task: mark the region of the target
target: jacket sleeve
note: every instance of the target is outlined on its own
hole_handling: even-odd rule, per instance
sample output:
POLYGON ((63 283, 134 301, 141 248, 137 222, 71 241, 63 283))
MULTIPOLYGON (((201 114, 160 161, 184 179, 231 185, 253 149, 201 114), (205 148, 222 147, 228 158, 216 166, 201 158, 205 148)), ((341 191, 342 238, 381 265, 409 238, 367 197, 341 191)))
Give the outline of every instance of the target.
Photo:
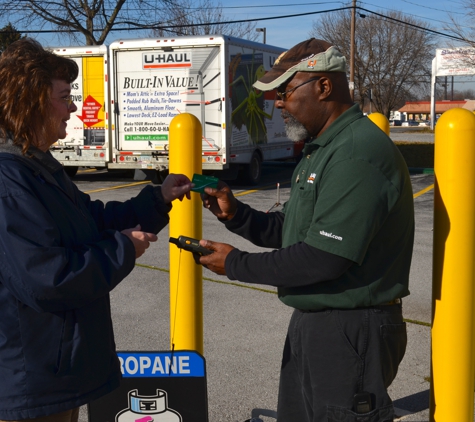
POLYGON ((169 220, 168 214, 172 207, 171 204, 165 204, 161 192, 161 188, 148 185, 135 197, 124 202, 114 201, 110 201, 105 204, 98 200, 92 201, 89 195, 83 193, 78 190, 79 196, 92 215, 98 226, 99 230, 109 229, 122 230, 132 228, 140 224, 142 231, 156 234, 168 224, 169 220))
POLYGON ((46 183, 37 180, 12 166, 0 171, 0 295, 4 295, 8 291, 19 301, 40 312, 52 312, 68 310, 86 306, 95 300, 106 295, 130 273, 135 264, 135 253, 133 244, 128 237, 115 230, 98 230, 91 216, 85 212, 81 212, 67 199, 58 197, 58 190, 50 188, 46 183))

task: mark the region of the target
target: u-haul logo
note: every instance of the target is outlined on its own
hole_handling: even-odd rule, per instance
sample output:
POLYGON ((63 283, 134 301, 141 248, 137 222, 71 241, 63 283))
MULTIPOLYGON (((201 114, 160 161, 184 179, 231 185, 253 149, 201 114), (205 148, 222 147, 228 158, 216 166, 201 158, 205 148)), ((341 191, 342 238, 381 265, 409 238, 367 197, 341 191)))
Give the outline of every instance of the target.
POLYGON ((172 68, 192 68, 192 57, 191 52, 163 52, 161 53, 142 53, 142 61, 143 69, 149 69, 172 68))

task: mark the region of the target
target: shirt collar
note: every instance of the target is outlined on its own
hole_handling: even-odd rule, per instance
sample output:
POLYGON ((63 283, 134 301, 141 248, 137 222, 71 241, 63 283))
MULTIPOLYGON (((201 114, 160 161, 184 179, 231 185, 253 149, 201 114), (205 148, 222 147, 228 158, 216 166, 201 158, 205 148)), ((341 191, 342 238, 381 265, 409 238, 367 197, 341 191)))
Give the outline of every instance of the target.
POLYGON ((363 116, 363 115, 358 104, 355 104, 343 113, 334 121, 331 124, 319 137, 313 138, 310 142, 305 145, 303 150, 303 154, 306 155, 310 153, 319 147, 325 146, 329 143, 343 130, 349 125, 363 116))

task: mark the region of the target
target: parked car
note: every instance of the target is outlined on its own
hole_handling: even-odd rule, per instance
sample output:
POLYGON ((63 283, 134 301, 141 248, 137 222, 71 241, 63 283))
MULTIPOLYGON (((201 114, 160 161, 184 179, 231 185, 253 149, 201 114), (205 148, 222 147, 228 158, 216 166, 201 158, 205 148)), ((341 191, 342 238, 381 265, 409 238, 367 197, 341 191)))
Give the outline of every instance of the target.
POLYGON ((401 126, 402 122, 401 120, 397 119, 392 119, 389 122, 391 127, 392 126, 401 126))
POLYGON ((418 122, 414 120, 410 120, 402 122, 402 126, 419 126, 419 122, 418 122))
POLYGON ((430 121, 428 120, 422 120, 418 122, 419 124, 419 126, 425 126, 423 127, 430 126, 430 121))

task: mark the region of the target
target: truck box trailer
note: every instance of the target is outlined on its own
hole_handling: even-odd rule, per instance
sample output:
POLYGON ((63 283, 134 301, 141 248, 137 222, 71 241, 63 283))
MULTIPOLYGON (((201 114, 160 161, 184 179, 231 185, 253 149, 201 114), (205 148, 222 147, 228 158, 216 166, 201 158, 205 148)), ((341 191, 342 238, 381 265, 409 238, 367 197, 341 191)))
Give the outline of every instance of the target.
POLYGON ((75 61, 78 65, 79 71, 78 77, 71 85, 71 94, 78 109, 76 113, 72 113, 68 125, 66 139, 58 140, 50 149, 52 155, 64 165, 67 173, 74 176, 79 166, 107 168, 112 158, 110 146, 109 125, 109 110, 108 49, 105 45, 95 46, 56 48, 50 49, 56 54, 68 57, 75 61))
POLYGON ((117 40, 109 45, 111 108, 111 160, 107 167, 113 169, 138 169, 157 172, 166 172, 168 168, 169 127, 173 118, 180 113, 191 113, 200 120, 202 127, 202 166, 204 173, 210 172, 222 177, 225 172, 234 176, 239 170, 248 183, 255 184, 260 180, 262 161, 291 159, 295 154, 293 142, 286 137, 283 120, 274 104, 275 92, 258 92, 251 85, 269 69, 285 49, 223 35, 204 35, 170 38, 117 40))

